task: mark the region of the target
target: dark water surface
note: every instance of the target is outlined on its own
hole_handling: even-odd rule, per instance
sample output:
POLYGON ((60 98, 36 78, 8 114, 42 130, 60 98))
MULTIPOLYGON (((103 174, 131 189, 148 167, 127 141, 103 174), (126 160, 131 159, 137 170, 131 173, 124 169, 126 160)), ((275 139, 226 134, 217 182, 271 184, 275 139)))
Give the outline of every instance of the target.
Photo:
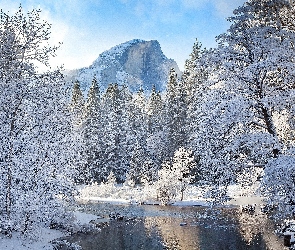
POLYGON ((120 214, 123 220, 110 220, 108 226, 103 227, 99 233, 79 234, 66 238, 71 243, 76 242, 85 250, 132 250, 174 249, 187 250, 193 249, 208 250, 242 250, 246 249, 255 250, 261 250, 268 249, 279 250, 286 249, 283 245, 283 239, 275 235, 273 222, 268 219, 266 215, 260 214, 251 215, 239 212, 239 210, 233 207, 213 208, 196 207, 158 206, 138 206, 116 205, 97 203, 80 205, 79 210, 85 212, 91 213, 106 218, 113 212, 120 214))

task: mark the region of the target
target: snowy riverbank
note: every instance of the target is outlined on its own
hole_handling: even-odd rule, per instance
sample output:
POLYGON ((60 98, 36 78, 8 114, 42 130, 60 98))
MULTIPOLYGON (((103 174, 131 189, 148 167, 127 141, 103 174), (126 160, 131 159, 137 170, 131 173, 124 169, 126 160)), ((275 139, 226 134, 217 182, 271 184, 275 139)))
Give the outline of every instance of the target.
MULTIPOLYGON (((33 232, 35 237, 32 240, 28 237, 24 237, 21 233, 13 232, 11 238, 7 238, 6 236, 0 234, 0 250, 39 250, 41 249, 46 250, 51 250, 55 249, 54 245, 58 243, 58 239, 63 237, 70 236, 69 232, 61 230, 52 229, 48 228, 41 228, 33 232)), ((85 227, 89 227, 91 220, 96 220, 98 216, 86 213, 76 211, 73 212, 75 220, 73 223, 73 227, 77 229, 85 227)), ((71 245, 72 249, 80 250, 81 248, 77 245, 71 245)))
MULTIPOLYGON (((79 187, 80 195, 75 198, 78 203, 106 203, 116 205, 126 205, 130 204, 137 205, 143 204, 148 205, 162 205, 156 198, 156 191, 151 187, 133 187, 121 185, 110 186, 102 184, 102 185, 93 184, 93 185, 79 187)), ((38 231, 38 237, 34 240, 30 240, 17 233, 13 234, 12 238, 7 238, 1 234, 0 239, 0 250, 37 250, 41 249, 50 250, 54 249, 53 244, 58 239, 69 235, 69 232, 47 228, 43 228, 38 231)), ((208 207, 212 205, 212 200, 208 198, 203 198, 209 188, 193 186, 189 186, 184 193, 184 198, 181 202, 179 194, 177 195, 169 203, 169 205, 176 206, 199 206, 208 207)), ((229 190, 230 201, 224 205, 237 206, 242 206, 248 204, 255 204, 259 205, 264 203, 262 197, 256 196, 244 196, 240 188, 236 186, 232 186, 229 190)), ((75 220, 73 224, 75 228, 91 227, 90 221, 94 221, 98 219, 98 216, 76 211, 73 212, 75 220)))
MULTIPOLYGON (((78 202, 103 202, 115 204, 136 204, 157 205, 161 205, 161 202, 157 200, 157 190, 152 186, 145 187, 137 186, 132 187, 123 185, 114 185, 112 186, 104 184, 94 184, 86 186, 79 186, 79 196, 75 197, 78 202)), ((169 201, 168 205, 187 206, 211 206, 213 201, 207 194, 210 188, 208 187, 201 187, 190 185, 184 192, 184 199, 181 201, 181 195, 177 194, 169 201)), ((234 205, 241 206, 249 204, 264 205, 264 197, 254 194, 254 192, 249 192, 245 195, 245 191, 240 186, 234 185, 229 187, 228 192, 229 201, 224 204, 227 205, 234 205)))

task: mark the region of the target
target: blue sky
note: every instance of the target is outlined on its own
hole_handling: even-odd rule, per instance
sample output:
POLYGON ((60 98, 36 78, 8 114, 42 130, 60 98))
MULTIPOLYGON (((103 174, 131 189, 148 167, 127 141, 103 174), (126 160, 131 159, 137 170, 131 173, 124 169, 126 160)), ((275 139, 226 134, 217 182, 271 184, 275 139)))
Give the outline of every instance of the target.
POLYGON ((243 4, 244 0, 79 0, 66 0, 62 1, 58 0, 26 0, 22 1, 8 0, 0 0, 0 6, 3 10, 12 12, 16 10, 20 3, 26 11, 35 8, 42 8, 42 18, 52 23, 52 43, 64 42, 61 48, 57 53, 57 57, 52 60, 52 66, 64 64, 65 68, 70 69, 88 66, 97 58, 100 53, 116 45, 132 39, 155 40, 159 41, 165 55, 176 60, 180 68, 183 69, 184 62, 190 53, 194 42, 196 38, 206 47, 212 47, 216 45, 215 41, 215 37, 228 29, 230 24, 226 20, 232 13, 235 8, 243 4))

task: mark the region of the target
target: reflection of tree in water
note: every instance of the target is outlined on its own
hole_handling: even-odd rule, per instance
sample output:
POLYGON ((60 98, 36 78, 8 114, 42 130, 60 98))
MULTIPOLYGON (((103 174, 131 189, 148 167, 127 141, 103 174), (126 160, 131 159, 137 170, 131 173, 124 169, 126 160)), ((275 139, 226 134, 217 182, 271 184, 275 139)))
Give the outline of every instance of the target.
POLYGON ((239 212, 236 217, 238 224, 239 231, 245 242, 249 245, 254 245, 262 241, 266 248, 267 249, 275 249, 273 250, 282 249, 288 249, 283 247, 282 241, 279 241, 278 237, 275 236, 273 232, 275 231, 274 223, 268 219, 267 215, 263 214, 255 214, 251 215, 251 214, 239 212))
POLYGON ((251 215, 247 213, 237 213, 237 217, 239 225, 239 230, 241 235, 246 242, 248 244, 252 244, 250 243, 258 237, 256 236, 263 234, 265 230, 266 222, 267 224, 267 219, 266 215, 255 215, 257 214, 251 215))
POLYGON ((147 232, 152 232, 156 229, 161 237, 163 241, 164 249, 174 250, 185 249, 200 249, 199 247, 198 232, 198 228, 194 226, 179 226, 184 221, 180 218, 162 217, 147 217, 144 222, 147 232))
POLYGON ((197 250, 278 250, 288 249, 283 247, 283 239, 279 239, 273 232, 275 228, 272 222, 264 215, 256 215, 242 214, 238 210, 231 207, 227 207, 212 209, 208 208, 188 207, 184 208, 180 207, 140 206, 129 206, 99 205, 89 205, 84 211, 92 211, 95 209, 100 213, 108 214, 112 211, 116 211, 124 216, 123 221, 111 220, 109 226, 102 228, 101 232, 92 234, 83 234, 73 235, 67 239, 71 242, 77 242, 82 246, 83 250, 115 250, 119 249, 130 250, 158 250, 188 250, 192 249, 197 250), (130 218, 136 212, 139 216, 130 220, 130 218), (181 227, 182 221, 188 224, 181 227))
POLYGON ((81 246, 83 250, 122 250, 120 249, 129 250, 139 250, 137 249, 146 250, 163 250, 163 245, 161 244, 161 240, 158 234, 155 230, 150 231, 147 236, 143 220, 121 221, 110 221, 109 226, 102 228, 101 232, 96 233, 84 234, 77 234, 72 237, 68 237, 67 240, 72 243, 75 242, 81 246))

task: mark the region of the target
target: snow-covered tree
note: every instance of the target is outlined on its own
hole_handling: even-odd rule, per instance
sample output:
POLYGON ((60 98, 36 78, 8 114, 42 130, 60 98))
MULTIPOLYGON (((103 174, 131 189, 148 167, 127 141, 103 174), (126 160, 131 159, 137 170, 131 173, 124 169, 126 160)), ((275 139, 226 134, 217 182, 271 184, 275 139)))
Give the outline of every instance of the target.
POLYGON ((73 110, 77 109, 78 110, 82 113, 83 108, 84 104, 84 98, 80 87, 80 83, 77 79, 73 85, 72 96, 70 107, 73 110))
POLYGON ((190 55, 189 59, 186 60, 184 72, 182 76, 182 82, 184 87, 185 85, 186 93, 187 114, 186 121, 187 146, 193 150, 194 155, 198 158, 202 152, 197 145, 198 143, 196 139, 199 138, 199 122, 200 118, 203 114, 201 107, 204 101, 203 96, 208 92, 207 81, 208 75, 206 65, 203 61, 202 58, 205 53, 207 53, 207 49, 203 49, 201 44, 197 39, 193 46, 192 52, 190 55))
MULTIPOLYGON (((190 58, 185 61, 185 66, 183 74, 181 80, 187 92, 187 98, 190 98, 195 90, 196 85, 201 79, 200 80, 200 75, 204 75, 205 71, 200 71, 199 67, 198 62, 202 54, 202 45, 196 38, 196 41, 193 46, 192 52, 189 56, 189 57, 190 58)), ((190 101, 189 99, 188 102, 190 101)))
POLYGON ((144 171, 148 171, 148 170, 144 168, 144 167, 148 160, 146 149, 141 146, 139 142, 136 142, 136 144, 131 157, 129 167, 129 171, 128 173, 131 179, 132 178, 135 182, 135 184, 138 184, 142 182, 142 180, 147 173, 144 171))
POLYGON ((146 109, 147 115, 147 129, 149 134, 152 134, 163 130, 163 104, 161 96, 159 92, 157 92, 155 86, 153 86, 152 91, 147 104, 147 111, 146 109))
POLYGON ((193 155, 192 151, 186 149, 182 147, 180 147, 174 154, 172 166, 172 171, 174 175, 178 178, 179 184, 178 183, 180 194, 181 192, 181 200, 183 200, 183 198, 184 192, 189 184, 194 180, 199 178, 199 174, 197 171, 197 165, 193 155))
POLYGON ((165 121, 163 103, 161 95, 158 91, 157 93, 155 86, 153 86, 151 94, 148 101, 147 108, 146 113, 147 111, 147 152, 149 155, 151 161, 159 168, 161 164, 164 160, 168 158, 167 138, 167 134, 165 132, 164 127, 165 121))
POLYGON ((81 173, 84 180, 84 182, 95 181, 101 181, 100 170, 103 155, 102 148, 103 141, 102 140, 102 122, 101 111, 100 92, 96 77, 93 77, 92 84, 89 90, 83 113, 83 137, 85 149, 85 155, 87 163, 84 168, 84 173, 81 173))
POLYGON ((250 0, 234 11, 234 16, 228 19, 233 23, 228 31, 218 37, 219 45, 217 49, 206 52, 202 59, 210 73, 207 83, 208 92, 203 96, 203 100, 199 107, 202 115, 199 120, 199 133, 196 144, 202 152, 201 159, 203 167, 207 171, 209 179, 219 185, 226 185, 235 181, 236 173, 242 172, 245 167, 252 166, 263 167, 268 163, 270 158, 277 157, 282 153, 283 148, 278 136, 274 120, 274 113, 286 110, 291 113, 290 105, 292 107, 294 92, 293 88, 294 76, 294 51, 293 44, 295 32, 293 24, 289 17, 294 15, 294 6, 283 0, 250 0))
POLYGON ((77 133, 82 131, 83 115, 84 115, 83 110, 84 112, 84 98, 82 92, 80 88, 80 83, 77 79, 74 84, 73 86, 72 93, 72 98, 69 107, 69 109, 71 112, 73 120, 73 125, 77 133))
POLYGON ((103 162, 101 168, 101 180, 105 181, 111 171, 119 165, 119 132, 120 134, 119 127, 119 114, 118 110, 119 106, 119 89, 117 85, 110 84, 103 97, 102 104, 103 109, 102 114, 102 120, 103 136, 102 140, 104 141, 103 148, 104 155, 103 156, 103 162))
POLYGON ((103 162, 101 168, 102 175, 104 180, 112 170, 118 181, 119 182, 124 182, 126 173, 127 172, 132 150, 132 137, 131 133, 128 113, 129 105, 131 97, 130 93, 126 87, 120 87, 116 84, 110 84, 103 97, 102 104, 102 115, 103 137, 102 136, 103 144, 103 150, 104 154, 102 158, 103 162))
POLYGON ((132 99, 129 103, 129 120, 130 130, 132 138, 133 144, 137 143, 145 152, 146 150, 147 129, 147 125, 146 104, 146 99, 144 93, 142 89, 141 89, 135 94, 134 94, 132 99))
POLYGON ((263 193, 269 198, 269 202, 278 206, 279 211, 282 216, 294 216, 295 214, 295 174, 294 170, 295 166, 295 160, 294 153, 289 152, 289 154, 281 155, 277 158, 272 159, 268 164, 269 166, 266 167, 265 176, 263 180, 263 184, 262 189, 263 193))
POLYGON ((154 183, 154 187, 156 188, 157 192, 157 198, 161 203, 163 205, 167 205, 167 204, 175 199, 177 195, 177 187, 179 183, 178 178, 173 172, 171 168, 171 166, 169 162, 164 162, 161 167, 161 168, 158 172, 158 181, 154 183))
POLYGON ((185 88, 182 84, 177 78, 177 75, 173 67, 170 71, 169 78, 167 86, 167 90, 165 104, 165 127, 164 129, 167 136, 168 145, 167 145, 170 156, 181 146, 185 146, 187 142, 186 123, 187 108, 186 101, 186 92, 185 88))
POLYGON ((39 15, 40 11, 34 10, 25 14, 20 6, 16 14, 10 16, 1 10, 0 21, 0 106, 0 124, 1 128, 0 155, 0 230, 10 235, 13 229, 26 234, 38 226, 62 221, 65 213, 63 208, 61 199, 71 196, 72 191, 71 182, 72 175, 71 171, 76 160, 74 151, 68 151, 74 144, 73 139, 70 135, 71 127, 71 117, 68 112, 65 98, 68 94, 61 73, 57 71, 38 74, 35 62, 40 62, 47 65, 51 54, 55 53, 56 47, 45 46, 50 34, 50 26, 46 21, 41 21, 39 15))
POLYGON ((166 204, 176 198, 176 196, 180 194, 180 200, 183 200, 184 192, 193 179, 196 178, 195 175, 198 174, 196 170, 197 165, 193 155, 191 151, 181 147, 175 152, 171 163, 168 161, 163 163, 162 167, 158 173, 158 180, 155 184, 158 191, 158 197, 160 201, 164 204, 166 204))

